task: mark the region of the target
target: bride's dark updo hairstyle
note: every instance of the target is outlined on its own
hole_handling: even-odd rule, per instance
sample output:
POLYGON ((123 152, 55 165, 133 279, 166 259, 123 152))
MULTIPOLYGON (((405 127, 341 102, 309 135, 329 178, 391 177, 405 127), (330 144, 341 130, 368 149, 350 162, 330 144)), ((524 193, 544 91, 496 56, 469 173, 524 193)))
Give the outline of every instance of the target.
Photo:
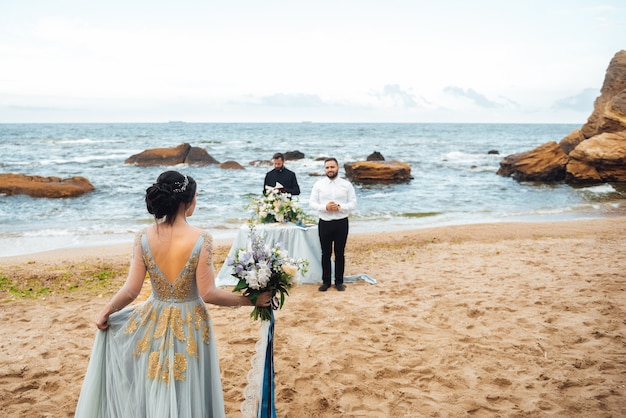
POLYGON ((164 223, 173 224, 176 218, 180 204, 187 204, 192 202, 196 194, 196 189, 197 185, 194 179, 190 176, 184 175, 176 171, 165 171, 157 179, 156 183, 146 189, 146 193, 145 200, 148 212, 153 215, 157 219, 164 219, 164 223))

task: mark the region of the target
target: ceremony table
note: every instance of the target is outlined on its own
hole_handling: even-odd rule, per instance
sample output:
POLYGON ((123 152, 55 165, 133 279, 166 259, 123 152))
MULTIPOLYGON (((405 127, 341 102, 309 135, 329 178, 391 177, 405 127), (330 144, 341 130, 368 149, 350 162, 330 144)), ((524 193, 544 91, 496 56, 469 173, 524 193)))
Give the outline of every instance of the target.
MULTIPOLYGON (((301 226, 291 223, 268 223, 255 225, 255 230, 268 246, 272 247, 280 242, 288 252, 289 258, 308 259, 309 265, 306 273, 300 275, 298 280, 299 284, 313 284, 322 282, 321 251, 317 225, 307 226, 301 226)), ((238 250, 248 245, 250 229, 247 224, 243 224, 238 232, 227 257, 233 257, 238 250)), ((238 280, 232 275, 233 268, 225 261, 215 280, 216 286, 235 286, 238 280)))

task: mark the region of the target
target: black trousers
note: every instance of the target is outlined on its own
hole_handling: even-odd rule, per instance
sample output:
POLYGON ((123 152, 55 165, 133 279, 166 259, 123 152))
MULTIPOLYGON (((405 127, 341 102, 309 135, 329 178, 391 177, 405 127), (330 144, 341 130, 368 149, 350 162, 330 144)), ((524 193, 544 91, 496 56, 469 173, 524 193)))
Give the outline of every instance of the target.
POLYGON ((345 265, 345 258, 344 253, 348 235, 349 227, 348 217, 339 220, 325 221, 320 219, 318 225, 318 230, 322 253, 321 259, 322 269, 322 277, 323 283, 330 286, 331 282, 331 257, 334 243, 335 273, 335 285, 343 284, 345 265))

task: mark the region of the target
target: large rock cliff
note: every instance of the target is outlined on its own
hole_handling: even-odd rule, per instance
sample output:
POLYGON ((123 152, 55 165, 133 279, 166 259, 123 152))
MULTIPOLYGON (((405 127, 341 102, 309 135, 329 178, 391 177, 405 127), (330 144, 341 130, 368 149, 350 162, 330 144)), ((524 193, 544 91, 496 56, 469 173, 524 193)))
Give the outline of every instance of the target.
POLYGON ((608 67, 600 96, 595 100, 593 113, 581 128, 573 131, 559 142, 549 142, 527 152, 507 156, 500 163, 499 175, 510 176, 519 181, 532 181, 547 182, 564 181, 571 184, 591 184, 609 182, 626 182, 626 50, 621 50, 615 54, 608 67))

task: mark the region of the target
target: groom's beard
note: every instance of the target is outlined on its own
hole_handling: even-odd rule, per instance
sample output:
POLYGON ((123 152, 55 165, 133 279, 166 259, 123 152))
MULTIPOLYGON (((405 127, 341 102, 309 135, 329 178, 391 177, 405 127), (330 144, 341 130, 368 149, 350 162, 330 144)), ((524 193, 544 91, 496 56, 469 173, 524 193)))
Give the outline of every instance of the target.
POLYGON ((330 179, 333 179, 337 177, 338 173, 338 170, 337 172, 331 173, 327 173, 327 177, 330 179))

